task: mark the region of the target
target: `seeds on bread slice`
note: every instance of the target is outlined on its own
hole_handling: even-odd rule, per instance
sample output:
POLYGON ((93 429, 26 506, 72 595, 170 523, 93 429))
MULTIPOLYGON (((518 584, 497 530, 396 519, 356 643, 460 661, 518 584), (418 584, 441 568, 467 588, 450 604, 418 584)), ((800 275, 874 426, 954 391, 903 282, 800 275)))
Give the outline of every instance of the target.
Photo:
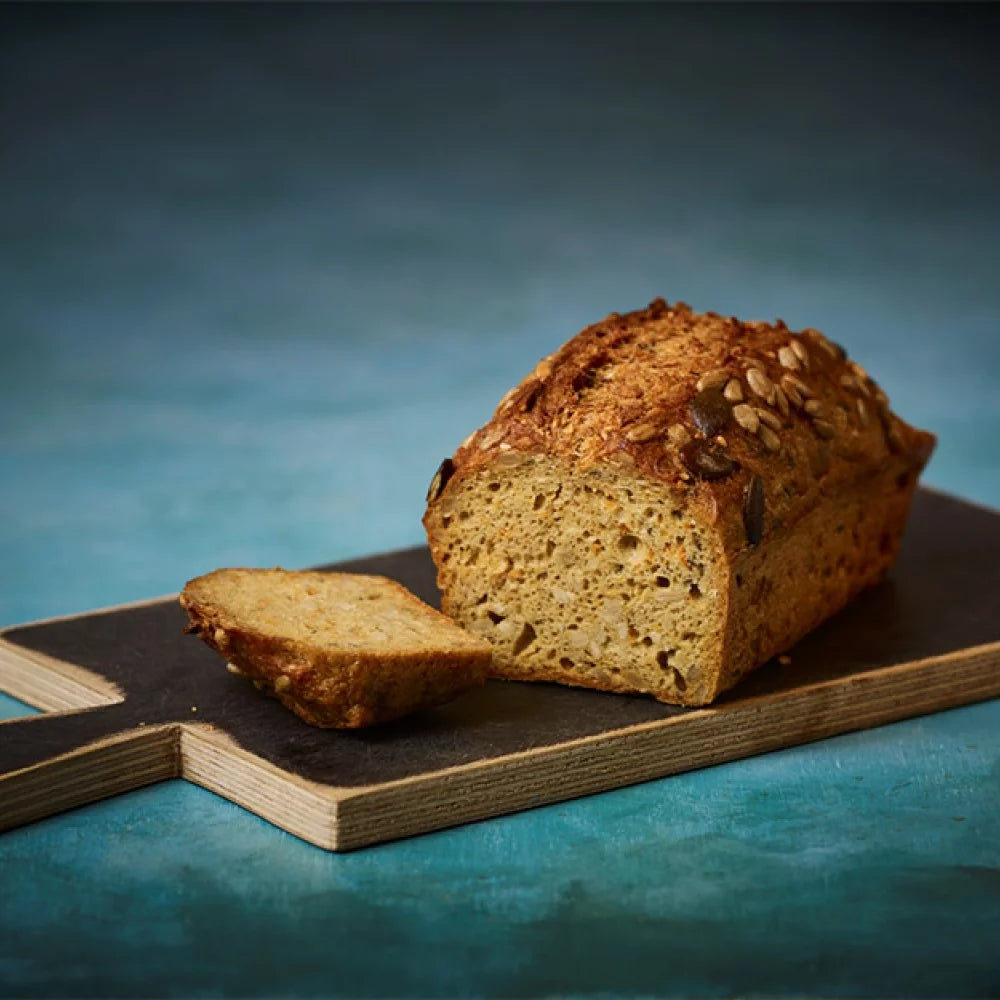
POLYGON ((443 702, 484 681, 491 659, 491 643, 462 629, 394 581, 379 576, 272 569, 219 569, 188 582, 179 598, 191 621, 186 631, 193 632, 226 659, 234 671, 245 675, 311 725, 339 728, 358 728, 388 721, 443 702))

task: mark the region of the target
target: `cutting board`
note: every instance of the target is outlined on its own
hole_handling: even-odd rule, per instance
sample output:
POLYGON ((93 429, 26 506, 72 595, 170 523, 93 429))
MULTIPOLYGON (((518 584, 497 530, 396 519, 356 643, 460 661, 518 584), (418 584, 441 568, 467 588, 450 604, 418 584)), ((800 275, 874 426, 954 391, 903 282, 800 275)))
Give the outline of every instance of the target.
MULTIPOLYGON (((314 729, 225 669, 218 656, 182 631, 186 618, 174 596, 0 631, 0 689, 50 713, 0 723, 0 830, 153 782, 178 777, 197 783, 324 849, 347 850, 694 769, 1000 695, 1000 514, 925 489, 917 495, 900 558, 890 576, 791 650, 790 661, 766 665, 708 709, 681 709, 650 700, 547 685, 494 682, 447 705, 376 730, 345 732, 314 729)), ((422 546, 327 568, 392 576, 431 603, 437 599, 430 554, 422 546)))

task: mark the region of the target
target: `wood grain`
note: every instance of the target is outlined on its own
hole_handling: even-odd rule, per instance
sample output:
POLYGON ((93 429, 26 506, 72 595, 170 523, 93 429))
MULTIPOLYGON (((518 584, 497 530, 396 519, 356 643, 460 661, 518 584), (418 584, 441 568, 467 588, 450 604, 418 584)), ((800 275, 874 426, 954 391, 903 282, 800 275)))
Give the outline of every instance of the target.
MULTIPOLYGON (((9 629, 0 636, 0 687, 52 714, 0 723, 0 829, 13 826, 163 778, 183 776, 327 850, 346 850, 707 766, 1000 695, 1000 576, 994 555, 1000 548, 1000 515, 923 490, 895 573, 793 649, 790 664, 769 664, 708 709, 685 710, 647 700, 559 687, 495 682, 443 706, 380 729, 351 733, 313 729, 224 670, 216 655, 182 632, 184 615, 172 598, 9 629)), ((423 597, 433 599, 433 567, 424 548, 354 562, 343 568, 391 574, 423 597)))

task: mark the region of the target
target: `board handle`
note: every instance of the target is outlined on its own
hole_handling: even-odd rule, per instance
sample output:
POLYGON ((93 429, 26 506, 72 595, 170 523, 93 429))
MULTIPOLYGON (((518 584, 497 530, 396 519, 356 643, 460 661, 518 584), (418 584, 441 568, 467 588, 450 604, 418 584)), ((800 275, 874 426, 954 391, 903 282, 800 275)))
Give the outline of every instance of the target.
POLYGON ((179 775, 179 726, 168 724, 146 726, 136 723, 125 702, 81 710, 24 717, 0 722, 0 831, 87 803, 179 775))

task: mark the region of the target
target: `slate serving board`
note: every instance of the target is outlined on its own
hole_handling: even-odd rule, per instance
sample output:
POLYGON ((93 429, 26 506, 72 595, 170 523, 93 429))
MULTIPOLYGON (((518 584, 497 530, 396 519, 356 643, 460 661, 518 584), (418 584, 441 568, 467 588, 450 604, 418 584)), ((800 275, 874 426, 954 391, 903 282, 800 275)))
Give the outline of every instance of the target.
MULTIPOLYGON (((900 558, 890 577, 797 645, 788 664, 770 663, 708 709, 680 709, 650 700, 553 686, 495 682, 446 705, 377 730, 344 732, 314 729, 224 669, 218 656, 182 631, 187 618, 173 597, 6 629, 0 633, 0 689, 54 714, 0 722, 0 830, 154 781, 183 776, 326 849, 345 850, 595 792, 996 696, 1000 683, 1000 514, 923 489, 916 498, 900 558)), ((433 564, 423 547, 341 564, 338 569, 386 574, 436 604, 433 564)))

